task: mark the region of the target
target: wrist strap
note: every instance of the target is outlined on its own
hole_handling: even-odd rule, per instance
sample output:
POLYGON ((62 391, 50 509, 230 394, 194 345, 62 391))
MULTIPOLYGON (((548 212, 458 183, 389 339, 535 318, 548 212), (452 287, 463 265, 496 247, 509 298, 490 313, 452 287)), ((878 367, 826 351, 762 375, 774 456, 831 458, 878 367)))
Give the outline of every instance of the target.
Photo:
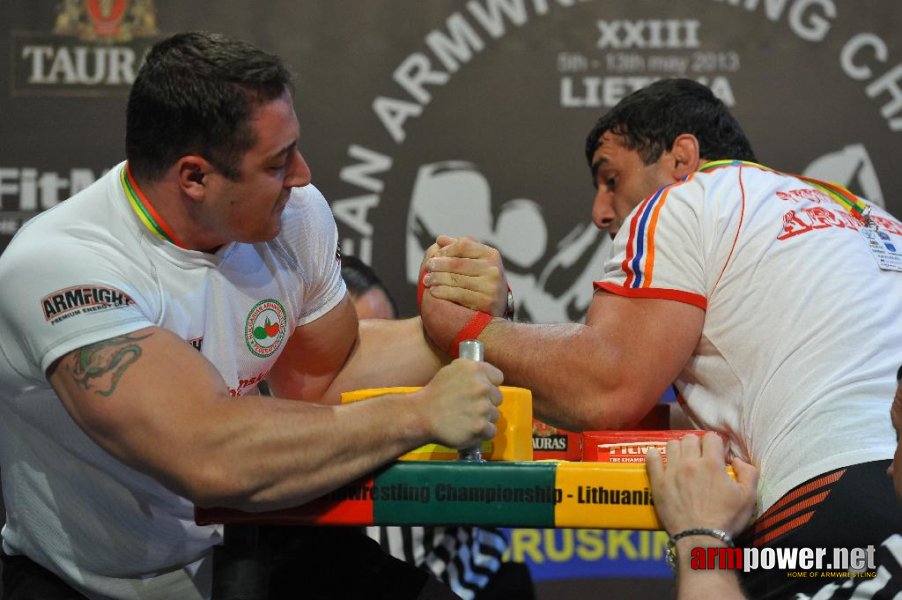
POLYGON ((709 528, 691 528, 680 532, 670 537, 666 543, 666 551, 665 560, 667 564, 672 570, 676 570, 676 542, 685 537, 696 536, 700 535, 713 537, 722 541, 730 548, 734 548, 735 544, 731 535, 725 531, 719 529, 709 528))
MULTIPOLYGON (((468 340, 475 340, 488 325, 494 317, 486 312, 476 311, 474 314, 455 337, 447 351, 452 358, 458 358, 458 348, 461 341, 468 340)), ((427 272, 425 268, 421 273, 418 281, 417 298, 418 311, 422 312, 422 299, 425 292, 425 288, 424 279, 427 272)))
POLYGON ((477 311, 455 337, 447 351, 452 358, 458 358, 458 349, 460 342, 467 340, 476 340, 481 333, 488 325, 492 321, 493 316, 485 312, 477 311))

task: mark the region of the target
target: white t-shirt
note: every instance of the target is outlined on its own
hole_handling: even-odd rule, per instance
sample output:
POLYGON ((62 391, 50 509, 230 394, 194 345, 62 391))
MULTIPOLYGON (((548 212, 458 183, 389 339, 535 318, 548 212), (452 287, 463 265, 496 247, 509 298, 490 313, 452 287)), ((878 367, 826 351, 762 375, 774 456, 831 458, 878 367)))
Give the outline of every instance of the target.
MULTIPOLYGON (((734 451, 761 467, 758 510, 764 511, 790 489, 812 477, 836 468, 893 457, 896 441, 888 415, 895 388, 895 374, 902 360, 902 273, 880 269, 851 213, 828 195, 802 180, 747 163, 696 173, 683 182, 664 188, 636 208, 614 240, 613 255, 597 288, 625 296, 669 299, 693 304, 706 310, 701 340, 676 383, 691 417, 698 425, 728 433, 734 451)), ((878 207, 871 207, 873 219, 897 249, 902 249, 902 223, 878 207)))
POLYGON ((120 177, 125 165, 119 165, 81 193, 27 222, 0 258, 0 469, 8 519, 3 531, 4 549, 10 553, 24 553, 88 595, 128 598, 186 598, 210 596, 208 558, 212 546, 220 542, 219 529, 194 525, 193 505, 147 476, 123 464, 101 449, 74 423, 46 380, 45 372, 55 360, 80 347, 153 325, 170 330, 191 344, 215 365, 235 397, 251 389, 267 374, 294 329, 318 318, 336 306, 345 293, 337 252, 337 228, 327 202, 313 185, 294 189, 283 214, 281 233, 270 242, 253 244, 231 243, 212 254, 182 249, 150 232, 129 204, 120 177))

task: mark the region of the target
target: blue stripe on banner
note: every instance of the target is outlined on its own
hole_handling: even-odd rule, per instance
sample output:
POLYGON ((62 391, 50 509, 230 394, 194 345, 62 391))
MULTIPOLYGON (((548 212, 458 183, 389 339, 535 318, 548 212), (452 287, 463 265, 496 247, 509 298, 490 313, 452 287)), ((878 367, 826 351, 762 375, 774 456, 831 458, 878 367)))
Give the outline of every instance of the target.
POLYGON ((528 567, 535 582, 580 579, 615 578, 673 578, 673 573, 666 565, 664 558, 667 536, 666 532, 660 531, 599 530, 593 529, 525 529, 516 528, 507 530, 511 541, 508 560, 525 563, 528 567))

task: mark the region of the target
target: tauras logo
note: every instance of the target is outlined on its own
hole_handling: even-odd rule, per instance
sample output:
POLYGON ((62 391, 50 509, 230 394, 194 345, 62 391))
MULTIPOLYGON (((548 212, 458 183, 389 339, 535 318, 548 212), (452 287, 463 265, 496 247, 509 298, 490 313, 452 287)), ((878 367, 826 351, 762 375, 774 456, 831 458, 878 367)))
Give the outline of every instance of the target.
POLYGON ((123 307, 135 303, 127 294, 115 288, 86 286, 84 287, 71 287, 54 292, 44 297, 41 302, 45 320, 56 322, 68 316, 81 313, 123 307))
POLYGON ((156 11, 153 0, 68 0, 60 2, 52 34, 37 32, 12 32, 13 94, 63 95, 107 92, 111 90, 127 91, 133 82, 144 55, 158 34, 156 23, 156 11))
POLYGON ((533 450, 546 451, 567 451, 568 442, 567 437, 563 435, 551 435, 541 437, 537 436, 533 436, 532 440, 533 446, 533 450))
POLYGON ((155 0, 64 0, 58 9, 54 32, 59 35, 73 35, 84 41, 95 42, 129 41, 136 37, 152 35, 157 34, 155 0))
POLYGON ((21 47, 20 57, 25 64, 28 73, 26 83, 33 86, 116 86, 129 85, 134 82, 138 66, 138 52, 135 48, 123 47, 57 46, 50 44, 26 44, 21 47))

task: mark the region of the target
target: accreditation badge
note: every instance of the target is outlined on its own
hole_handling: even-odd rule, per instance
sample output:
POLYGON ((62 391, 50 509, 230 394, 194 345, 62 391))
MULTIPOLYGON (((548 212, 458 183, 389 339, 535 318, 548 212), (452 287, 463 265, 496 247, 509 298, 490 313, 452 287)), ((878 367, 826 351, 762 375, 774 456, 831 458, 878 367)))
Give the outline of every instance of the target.
POLYGON ((864 237, 869 249, 877 262, 880 269, 885 270, 902 272, 902 240, 894 239, 892 235, 883 231, 876 227, 872 226, 868 227, 861 227, 859 230, 864 237))

